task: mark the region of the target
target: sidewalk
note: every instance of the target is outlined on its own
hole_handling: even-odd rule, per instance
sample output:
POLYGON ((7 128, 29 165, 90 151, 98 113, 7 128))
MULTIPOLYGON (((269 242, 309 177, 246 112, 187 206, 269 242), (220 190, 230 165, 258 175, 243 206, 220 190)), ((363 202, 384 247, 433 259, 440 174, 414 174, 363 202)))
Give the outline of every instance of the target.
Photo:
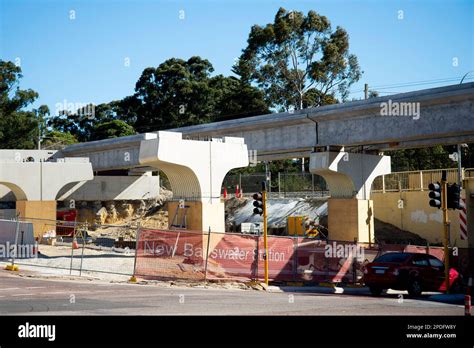
MULTIPOLYGON (((367 287, 342 287, 325 285, 303 286, 292 286, 284 285, 280 286, 273 285, 269 286, 267 292, 312 292, 328 294, 337 294, 360 295, 370 295, 370 292, 367 287)), ((392 290, 389 290, 388 293, 392 293, 392 290)))

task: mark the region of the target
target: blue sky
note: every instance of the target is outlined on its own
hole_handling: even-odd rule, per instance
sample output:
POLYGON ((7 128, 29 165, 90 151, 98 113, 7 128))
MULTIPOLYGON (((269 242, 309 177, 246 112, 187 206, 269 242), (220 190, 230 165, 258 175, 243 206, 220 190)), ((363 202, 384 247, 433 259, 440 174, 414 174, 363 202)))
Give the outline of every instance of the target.
POLYGON ((40 0, 0 0, 0 58, 4 60, 19 61, 24 75, 20 88, 32 88, 41 95, 35 105, 47 104, 54 113, 56 103, 68 102, 97 104, 122 98, 133 93, 134 85, 144 68, 157 65, 171 57, 188 58, 194 54, 209 59, 215 68, 215 74, 230 75, 234 60, 245 46, 250 28, 253 24, 265 24, 271 22, 279 7, 306 12, 312 9, 329 18, 334 28, 338 25, 346 29, 350 36, 351 53, 357 54, 364 76, 352 89, 351 98, 362 98, 363 83, 367 83, 385 94, 458 83, 461 76, 474 68, 474 1, 465 0, 435 1, 324 0, 300 1, 245 0, 213 1, 209 0, 171 1, 133 0, 123 1, 87 0, 76 1, 40 0), (434 84, 403 86, 385 89, 381 86, 445 78, 459 78, 434 84), (403 19, 399 19, 399 11, 403 11, 403 19), (76 16, 71 20, 71 10, 76 16), (128 58, 131 65, 124 64, 128 58))

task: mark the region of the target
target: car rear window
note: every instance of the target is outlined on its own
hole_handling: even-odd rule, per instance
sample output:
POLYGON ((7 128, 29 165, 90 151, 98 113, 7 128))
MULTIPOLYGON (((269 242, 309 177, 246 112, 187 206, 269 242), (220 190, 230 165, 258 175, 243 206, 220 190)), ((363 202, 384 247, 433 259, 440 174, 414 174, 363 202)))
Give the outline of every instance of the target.
POLYGON ((379 262, 398 263, 403 262, 407 260, 410 256, 410 254, 400 253, 389 253, 382 255, 373 261, 375 262, 379 262))
POLYGON ((436 258, 429 258, 429 262, 431 266, 436 267, 442 267, 444 266, 443 262, 436 258))

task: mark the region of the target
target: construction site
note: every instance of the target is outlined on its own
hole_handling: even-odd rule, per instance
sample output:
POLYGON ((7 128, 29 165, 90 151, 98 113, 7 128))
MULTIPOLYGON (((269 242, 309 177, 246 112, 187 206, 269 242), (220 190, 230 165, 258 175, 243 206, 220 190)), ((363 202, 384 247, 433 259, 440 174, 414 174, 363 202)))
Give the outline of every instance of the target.
POLYGON ((467 282, 470 278, 469 253, 474 214, 474 170, 463 167, 460 161, 462 144, 458 146, 457 168, 392 173, 390 153, 392 149, 451 143, 452 133, 467 138, 473 135, 470 111, 473 100, 474 82, 390 96, 390 100, 410 98, 419 100, 425 111, 426 127, 411 127, 413 120, 402 123, 406 130, 394 144, 390 131, 370 135, 363 130, 367 122, 378 122, 384 127, 393 121, 378 114, 379 103, 387 97, 353 102, 290 113, 273 114, 202 125, 68 145, 59 150, 0 150, 0 227, 2 242, 18 247, 28 245, 33 252, 27 257, 5 257, 3 261, 8 269, 17 269, 21 263, 72 272, 92 271, 125 275, 134 281, 139 278, 260 282, 360 283, 365 265, 384 253, 396 250, 410 250, 435 256, 457 268, 467 282), (298 173, 272 173, 267 169, 272 160, 292 159, 309 157, 308 169, 298 173), (455 129, 431 129, 428 119, 436 119, 449 103, 448 117, 456 117, 455 129), (326 256, 325 251, 334 243, 363 250, 362 258, 349 251, 326 256), (435 183, 444 183, 449 190, 456 190, 455 197, 448 192, 450 207, 441 209, 441 186, 435 183), (244 174, 238 171, 259 163, 264 164, 264 173, 244 174), (334 121, 343 132, 335 145, 332 136, 334 121), (308 122, 319 124, 316 129, 306 126, 308 122), (354 139, 354 129, 360 129, 359 138, 354 139), (361 141, 367 143, 366 148, 355 145, 361 141), (347 127, 348 119, 358 127, 347 127))
POLYGON ((171 0, 0 0, 0 348, 52 345, 69 346, 126 346, 155 345, 220 346, 230 343, 293 347, 319 345, 426 345, 473 346, 474 236, 474 0, 253 1, 171 0))

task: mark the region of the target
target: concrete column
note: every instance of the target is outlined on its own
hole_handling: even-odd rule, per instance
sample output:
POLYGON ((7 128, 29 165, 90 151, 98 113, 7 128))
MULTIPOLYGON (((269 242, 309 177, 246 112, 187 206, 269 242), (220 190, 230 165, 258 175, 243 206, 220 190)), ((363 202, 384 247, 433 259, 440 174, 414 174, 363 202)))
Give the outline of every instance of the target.
POLYGON ((220 198, 222 183, 225 176, 231 169, 248 166, 249 162, 247 148, 242 138, 225 137, 221 139, 214 139, 210 141, 182 140, 182 133, 160 131, 157 138, 142 141, 140 147, 139 164, 159 169, 163 171, 169 179, 172 189, 174 202, 168 202, 168 213, 171 224, 176 211, 179 200, 183 200, 188 207, 187 214, 187 230, 207 231, 210 227, 212 232, 225 232, 224 203, 220 198))
POLYGON ((328 223, 329 237, 331 240, 348 241, 356 241, 363 243, 374 243, 374 227, 373 200, 348 199, 330 198, 328 201, 328 223))
POLYGON ((20 200, 16 202, 16 210, 22 220, 23 219, 32 222, 33 226, 34 233, 34 237, 41 239, 41 236, 46 232, 51 230, 55 230, 56 210, 56 201, 32 201, 20 200))
POLYGON ((329 238, 333 240, 367 242, 374 243, 374 223, 373 202, 370 198, 370 192, 373 181, 379 175, 389 174, 391 170, 390 157, 339 151, 341 152, 322 152, 312 153, 310 157, 310 173, 321 175, 326 180, 331 196, 328 202, 328 224, 329 238))

